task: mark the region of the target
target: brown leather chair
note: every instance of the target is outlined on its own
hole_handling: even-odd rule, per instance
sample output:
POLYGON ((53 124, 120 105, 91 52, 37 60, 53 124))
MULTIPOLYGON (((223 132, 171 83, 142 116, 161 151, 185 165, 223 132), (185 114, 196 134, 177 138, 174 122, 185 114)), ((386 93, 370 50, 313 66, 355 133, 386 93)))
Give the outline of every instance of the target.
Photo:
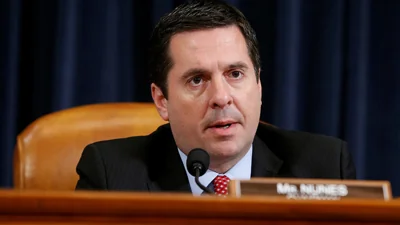
POLYGON ((103 103, 76 107, 60 111, 46 115, 38 119, 31 124, 22 132, 18 135, 14 158, 14 188, 19 189, 54 190, 74 190, 78 177, 75 169, 83 150, 85 146, 95 141, 132 136, 149 134, 159 126, 167 122, 161 119, 153 103, 103 103))

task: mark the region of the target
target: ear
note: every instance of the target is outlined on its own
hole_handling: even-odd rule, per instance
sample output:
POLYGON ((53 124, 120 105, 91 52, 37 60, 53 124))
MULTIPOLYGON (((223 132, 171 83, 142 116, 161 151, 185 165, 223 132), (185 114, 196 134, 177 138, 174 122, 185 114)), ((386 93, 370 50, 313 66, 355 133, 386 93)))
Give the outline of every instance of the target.
POLYGON ((156 84, 152 83, 151 85, 151 89, 152 97, 159 114, 163 120, 167 121, 169 120, 168 113, 168 109, 167 105, 168 101, 165 97, 161 90, 156 84))

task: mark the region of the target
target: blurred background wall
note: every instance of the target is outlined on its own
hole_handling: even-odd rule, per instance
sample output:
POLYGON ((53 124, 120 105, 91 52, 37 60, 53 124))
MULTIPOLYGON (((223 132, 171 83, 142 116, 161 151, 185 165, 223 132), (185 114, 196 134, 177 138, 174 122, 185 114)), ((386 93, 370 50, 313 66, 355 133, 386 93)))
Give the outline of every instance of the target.
MULTIPOLYGON (((331 135, 347 140, 355 161, 359 179, 381 179, 391 181, 395 196, 400 194, 400 8, 400 1, 389 0, 229 0, 247 16, 257 33, 260 44, 262 63, 263 104, 261 119, 281 127, 331 135)), ((103 102, 151 101, 146 65, 146 45, 150 33, 158 18, 184 1, 172 0, 0 0, 0 123, 0 187, 12 187, 12 157, 16 135, 37 118, 45 114, 79 105, 103 102)))

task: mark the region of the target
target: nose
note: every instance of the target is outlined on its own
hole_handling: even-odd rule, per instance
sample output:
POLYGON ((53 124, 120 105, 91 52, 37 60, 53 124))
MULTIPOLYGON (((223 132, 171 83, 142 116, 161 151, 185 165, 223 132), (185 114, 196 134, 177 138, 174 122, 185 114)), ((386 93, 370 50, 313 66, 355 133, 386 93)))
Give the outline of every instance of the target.
POLYGON ((210 107, 213 108, 219 108, 223 109, 227 106, 231 105, 233 100, 231 95, 231 91, 229 85, 224 78, 219 78, 221 79, 216 79, 212 80, 210 87, 209 85, 210 90, 210 94, 211 96, 209 102, 210 107))

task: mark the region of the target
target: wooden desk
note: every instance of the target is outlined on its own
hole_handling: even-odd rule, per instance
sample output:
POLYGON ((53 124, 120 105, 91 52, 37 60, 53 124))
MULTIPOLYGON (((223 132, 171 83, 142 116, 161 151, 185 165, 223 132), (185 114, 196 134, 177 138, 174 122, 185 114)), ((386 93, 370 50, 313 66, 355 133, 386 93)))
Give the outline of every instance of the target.
POLYGON ((32 191, 0 190, 0 224, 147 224, 179 224, 202 225, 219 224, 242 225, 265 224, 283 224, 287 225, 326 224, 400 224, 400 201, 308 201, 280 200, 256 198, 226 198, 205 196, 201 197, 194 197, 190 195, 175 194, 123 193, 97 192, 50 192, 32 191))

